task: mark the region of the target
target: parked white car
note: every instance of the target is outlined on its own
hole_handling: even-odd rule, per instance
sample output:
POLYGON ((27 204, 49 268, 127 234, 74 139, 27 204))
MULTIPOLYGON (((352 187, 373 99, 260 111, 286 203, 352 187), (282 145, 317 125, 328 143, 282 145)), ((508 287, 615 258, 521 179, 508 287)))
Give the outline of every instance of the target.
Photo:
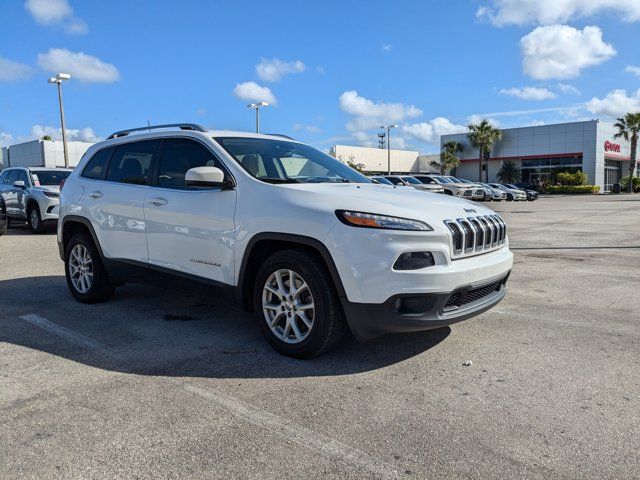
POLYGON ((502 184, 496 183, 489 183, 491 187, 499 189, 505 192, 507 201, 527 201, 527 195, 525 191, 517 189, 510 188, 502 184))
POLYGON ((453 183, 462 185, 473 189, 472 198, 474 200, 485 200, 487 196, 483 186, 481 184, 464 179, 448 175, 443 177, 445 177, 453 183))
POLYGON ((363 175, 313 147, 281 136, 209 130, 192 123, 120 131, 90 148, 62 188, 57 238, 70 292, 78 301, 88 303, 107 300, 118 286, 128 282, 145 282, 166 286, 218 286, 246 308, 254 311, 259 325, 270 344, 281 353, 297 357, 314 356, 338 344, 349 326, 358 339, 370 339, 387 332, 409 332, 442 327, 477 315, 498 303, 504 296, 513 261, 503 220, 488 208, 459 199, 373 184, 363 175))
POLYGON ((455 183, 444 176, 436 174, 417 174, 412 176, 424 184, 438 185, 443 188, 445 194, 453 196, 457 196, 472 200, 474 195, 474 191, 470 186, 459 183, 455 183))
POLYGON ((393 184, 397 186, 405 186, 424 191, 434 193, 444 193, 444 189, 440 185, 434 184, 426 184, 421 182, 412 176, 402 175, 387 175, 383 177, 393 184))
POLYGON ((14 167, 4 169, 0 175, 0 200, 1 208, 6 211, 7 222, 14 221, 27 221, 32 233, 41 233, 45 231, 47 225, 54 225, 58 218, 58 211, 60 183, 66 179, 70 173, 71 169, 32 167, 14 167))

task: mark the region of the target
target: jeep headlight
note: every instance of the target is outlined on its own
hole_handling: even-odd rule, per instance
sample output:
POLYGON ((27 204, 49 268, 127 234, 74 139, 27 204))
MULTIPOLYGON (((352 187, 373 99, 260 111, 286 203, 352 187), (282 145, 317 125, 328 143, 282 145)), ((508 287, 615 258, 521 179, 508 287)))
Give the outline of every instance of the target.
POLYGON ((335 212, 339 220, 346 225, 363 228, 370 228, 396 230, 421 231, 434 231, 431 226, 421 221, 391 216, 370 213, 341 210, 335 212))

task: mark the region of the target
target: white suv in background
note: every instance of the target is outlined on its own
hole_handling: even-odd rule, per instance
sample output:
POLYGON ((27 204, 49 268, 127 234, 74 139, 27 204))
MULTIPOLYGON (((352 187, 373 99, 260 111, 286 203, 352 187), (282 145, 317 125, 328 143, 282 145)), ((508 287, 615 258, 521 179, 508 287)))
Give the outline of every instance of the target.
POLYGON ((424 184, 438 185, 443 188, 445 194, 453 196, 457 196, 472 200, 474 197, 474 191, 473 187, 462 183, 455 183, 444 175, 432 174, 417 174, 412 176, 424 184))
POLYGON ((281 353, 298 357, 311 357, 337 344, 349 327, 358 339, 368 340, 387 332, 407 332, 438 328, 477 315, 498 303, 506 295, 505 285, 513 263, 503 220, 490 209, 463 200, 372 183, 369 179, 321 151, 287 137, 224 131, 209 131, 192 123, 120 131, 90 148, 62 188, 57 240, 69 288, 74 298, 87 303, 107 300, 117 286, 129 282, 145 282, 163 286, 219 286, 247 309, 255 311, 258 324, 271 345, 281 353))
POLYGON ((71 173, 71 169, 31 167, 11 167, 3 170, 0 176, 0 209, 6 211, 7 220, 26 220, 33 233, 43 233, 47 225, 53 225, 58 219, 58 212, 60 185, 71 173))

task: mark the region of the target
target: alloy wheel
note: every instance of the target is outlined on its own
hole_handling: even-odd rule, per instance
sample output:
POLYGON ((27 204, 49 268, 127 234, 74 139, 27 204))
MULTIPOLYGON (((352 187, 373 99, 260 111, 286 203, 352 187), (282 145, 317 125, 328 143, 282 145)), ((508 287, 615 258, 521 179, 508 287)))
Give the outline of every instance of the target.
POLYGON ((290 269, 280 269, 271 274, 264 285, 262 296, 262 306, 264 318, 273 334, 281 341, 291 344, 298 344, 307 338, 313 327, 315 312, 314 300, 310 288, 302 276, 290 269))
POLYGON ((76 244, 71 251, 68 262, 71 281, 74 287, 78 292, 83 294, 88 292, 92 285, 93 281, 93 264, 91 256, 87 248, 81 244, 76 244))
POLYGON ((38 213, 35 208, 31 208, 30 216, 31 226, 33 230, 37 230, 39 225, 39 220, 38 213))

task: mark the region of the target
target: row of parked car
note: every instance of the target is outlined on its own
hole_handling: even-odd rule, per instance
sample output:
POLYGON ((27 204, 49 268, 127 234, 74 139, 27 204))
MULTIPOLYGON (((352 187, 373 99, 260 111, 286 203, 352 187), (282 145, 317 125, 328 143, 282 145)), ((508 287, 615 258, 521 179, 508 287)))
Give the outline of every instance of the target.
POLYGON ((448 175, 428 174, 416 174, 414 175, 379 175, 368 177, 373 181, 377 183, 418 189, 434 193, 438 193, 461 197, 477 201, 533 201, 539 198, 539 192, 527 189, 511 184, 490 183, 476 182, 448 175))

